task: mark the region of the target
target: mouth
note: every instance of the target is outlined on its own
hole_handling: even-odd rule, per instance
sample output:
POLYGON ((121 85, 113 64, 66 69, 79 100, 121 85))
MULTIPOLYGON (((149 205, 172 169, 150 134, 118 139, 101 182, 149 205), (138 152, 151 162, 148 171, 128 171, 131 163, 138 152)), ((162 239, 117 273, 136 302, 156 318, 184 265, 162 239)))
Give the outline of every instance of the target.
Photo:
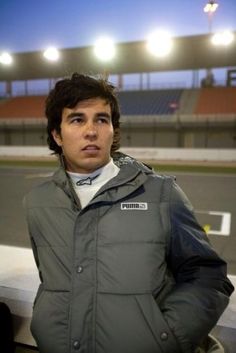
POLYGON ((89 152, 96 152, 100 150, 100 149, 97 145, 93 145, 91 144, 92 145, 88 145, 83 148, 82 151, 89 152))

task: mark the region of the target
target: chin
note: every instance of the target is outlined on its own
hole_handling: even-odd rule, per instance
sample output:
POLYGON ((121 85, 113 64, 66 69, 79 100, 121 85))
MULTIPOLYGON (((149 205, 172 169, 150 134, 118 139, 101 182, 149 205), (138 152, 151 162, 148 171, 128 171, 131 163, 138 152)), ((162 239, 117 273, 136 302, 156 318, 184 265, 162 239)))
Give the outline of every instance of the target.
POLYGON ((91 173, 98 169, 104 165, 104 163, 100 162, 100 164, 97 160, 97 162, 94 161, 93 163, 89 163, 82 166, 81 165, 82 169, 87 170, 86 174, 87 173, 91 173))

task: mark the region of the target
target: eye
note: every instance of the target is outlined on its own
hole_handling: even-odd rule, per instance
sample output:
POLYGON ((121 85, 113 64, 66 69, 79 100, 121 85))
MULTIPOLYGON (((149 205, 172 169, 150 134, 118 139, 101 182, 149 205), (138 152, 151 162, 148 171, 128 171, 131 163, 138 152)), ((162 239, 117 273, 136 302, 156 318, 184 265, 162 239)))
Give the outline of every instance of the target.
POLYGON ((84 119, 80 116, 77 116, 73 117, 70 121, 70 123, 75 124, 79 124, 83 123, 84 119))
POLYGON ((99 118, 98 116, 97 122, 100 124, 109 124, 110 122, 110 118, 106 116, 100 116, 99 118))

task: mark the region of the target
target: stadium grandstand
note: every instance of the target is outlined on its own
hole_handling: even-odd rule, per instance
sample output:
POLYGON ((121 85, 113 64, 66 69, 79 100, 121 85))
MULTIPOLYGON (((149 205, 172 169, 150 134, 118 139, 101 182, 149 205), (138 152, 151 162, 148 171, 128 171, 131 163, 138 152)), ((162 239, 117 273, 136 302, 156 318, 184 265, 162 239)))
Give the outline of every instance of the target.
MULTIPOLYGON (((122 145, 132 147, 177 147, 200 148, 236 148, 236 87, 209 87, 207 88, 181 89, 135 90, 119 90, 118 97, 121 105, 122 123, 122 145)), ((29 95, 15 97, 1 98, 0 103, 0 144, 12 146, 21 145, 25 146, 30 145, 36 146, 46 145, 46 120, 44 116, 44 109, 45 95, 29 95)))

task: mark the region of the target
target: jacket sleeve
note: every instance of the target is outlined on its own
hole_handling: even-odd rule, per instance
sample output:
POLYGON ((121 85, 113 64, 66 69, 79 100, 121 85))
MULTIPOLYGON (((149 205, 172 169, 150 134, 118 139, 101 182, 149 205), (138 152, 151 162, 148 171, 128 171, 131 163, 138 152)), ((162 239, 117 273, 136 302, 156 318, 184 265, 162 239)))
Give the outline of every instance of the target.
POLYGON ((161 309, 165 318, 180 344, 181 348, 183 352, 193 352, 195 348, 200 342, 212 329, 225 309, 229 301, 229 297, 233 291, 233 287, 227 276, 227 266, 224 260, 220 258, 210 244, 204 231, 197 221, 194 215, 191 204, 183 192, 174 181, 173 182, 170 199, 169 218, 170 216, 170 242, 167 257, 167 261, 169 268, 175 279, 176 284, 173 289, 164 300, 160 303, 161 309))

